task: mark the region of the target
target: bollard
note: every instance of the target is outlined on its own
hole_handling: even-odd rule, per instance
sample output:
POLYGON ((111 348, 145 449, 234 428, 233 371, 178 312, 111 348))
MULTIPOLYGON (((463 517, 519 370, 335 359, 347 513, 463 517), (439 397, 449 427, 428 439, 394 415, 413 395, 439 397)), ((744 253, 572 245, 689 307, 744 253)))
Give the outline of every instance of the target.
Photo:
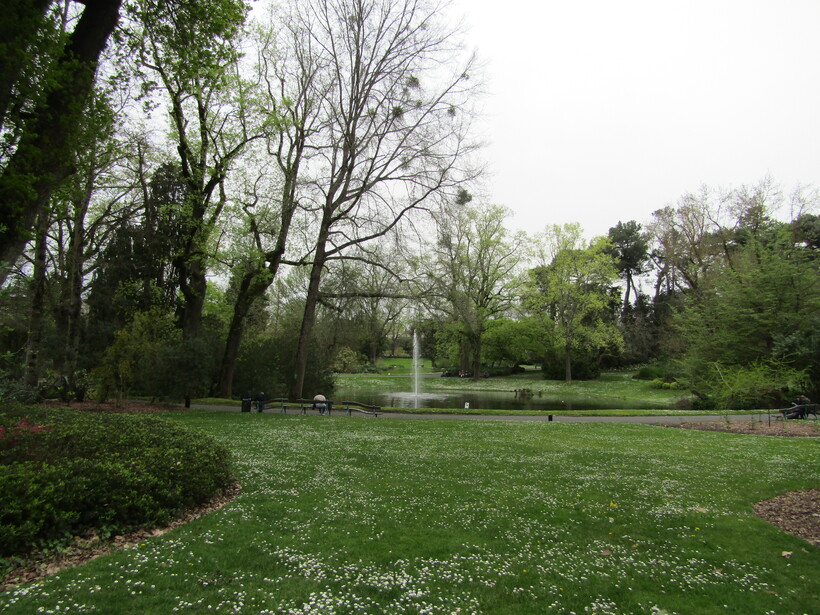
POLYGON ((552 422, 553 420, 553 416, 554 415, 550 414, 548 416, 548 422, 552 422))

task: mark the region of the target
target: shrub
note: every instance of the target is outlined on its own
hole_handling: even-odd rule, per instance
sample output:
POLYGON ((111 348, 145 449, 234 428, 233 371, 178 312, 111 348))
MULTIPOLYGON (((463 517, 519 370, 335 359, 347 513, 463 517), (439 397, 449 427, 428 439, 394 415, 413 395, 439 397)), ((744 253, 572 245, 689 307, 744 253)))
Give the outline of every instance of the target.
POLYGON ((809 378, 806 371, 796 369, 781 363, 770 361, 743 365, 722 365, 716 362, 707 366, 692 383, 692 387, 699 399, 695 404, 698 409, 718 408, 729 409, 775 408, 788 404, 791 399, 809 388, 809 378))
MULTIPOLYGON (((600 377, 601 369, 596 358, 590 354, 579 352, 573 354, 571 363, 572 377, 575 380, 591 380, 600 377)), ((565 354, 561 351, 553 351, 546 356, 542 364, 542 371, 544 379, 553 380, 563 380, 565 377, 565 354)))
POLYGON ((669 382, 662 378, 656 378, 652 380, 650 387, 654 389, 673 390, 677 390, 682 387, 675 381, 669 382))
POLYGON ((0 401, 14 401, 26 403, 34 403, 38 401, 39 397, 39 393, 36 387, 31 387, 22 383, 19 378, 15 378, 8 374, 0 374, 0 401))
POLYGON ((665 375, 665 371, 662 367, 655 365, 642 366, 633 377, 634 379, 645 380, 650 380, 663 379, 665 375))
POLYGON ((82 413, 77 411, 8 406, 0 416, 0 556, 21 554, 35 548, 57 544, 95 529, 102 534, 112 534, 166 523, 186 510, 200 505, 229 486, 234 481, 228 452, 207 436, 192 432, 155 417, 82 413))
POLYGON ((346 346, 343 346, 337 350, 334 360, 331 366, 332 370, 337 373, 358 373, 362 371, 364 366, 369 362, 366 356, 346 346))

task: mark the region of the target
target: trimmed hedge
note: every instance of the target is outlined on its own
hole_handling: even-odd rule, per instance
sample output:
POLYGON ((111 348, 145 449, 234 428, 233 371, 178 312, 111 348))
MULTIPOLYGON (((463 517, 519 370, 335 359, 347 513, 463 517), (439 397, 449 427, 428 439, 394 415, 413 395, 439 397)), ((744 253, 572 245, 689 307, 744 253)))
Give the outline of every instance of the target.
POLYGON ((94 530, 104 537, 135 529, 166 524, 187 510, 204 503, 234 482, 228 451, 206 435, 193 432, 154 416, 87 413, 65 409, 49 409, 38 407, 4 406, 0 411, 0 556, 18 555, 39 548, 58 545, 94 530))

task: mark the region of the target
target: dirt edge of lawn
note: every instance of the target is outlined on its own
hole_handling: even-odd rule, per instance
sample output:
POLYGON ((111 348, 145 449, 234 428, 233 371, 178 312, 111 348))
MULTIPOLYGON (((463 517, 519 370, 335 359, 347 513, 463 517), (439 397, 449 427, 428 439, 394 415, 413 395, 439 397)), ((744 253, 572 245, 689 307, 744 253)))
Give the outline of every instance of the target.
POLYGON ((147 539, 164 535, 173 529, 220 509, 233 500, 241 491, 240 485, 236 483, 200 507, 189 511, 166 526, 141 530, 105 539, 93 535, 85 538, 75 537, 74 544, 62 549, 60 553, 46 552, 32 553, 23 558, 9 558, 16 565, 9 571, 0 579, 0 593, 16 586, 38 580, 67 568, 80 565, 101 556, 120 549, 132 547, 147 539))

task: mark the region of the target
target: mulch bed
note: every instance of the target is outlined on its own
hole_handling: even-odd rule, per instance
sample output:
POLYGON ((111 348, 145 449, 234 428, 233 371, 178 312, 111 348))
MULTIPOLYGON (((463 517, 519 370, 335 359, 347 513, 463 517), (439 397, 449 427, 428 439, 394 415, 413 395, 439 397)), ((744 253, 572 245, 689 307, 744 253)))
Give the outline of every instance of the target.
POLYGON ((735 421, 718 421, 683 423, 673 426, 688 429, 728 432, 743 434, 789 437, 820 437, 820 420, 793 420, 785 421, 779 417, 772 417, 771 424, 765 417, 761 420, 735 421))
POLYGON ((800 537, 816 546, 820 546, 820 489, 811 489, 811 490, 787 493, 777 497, 757 503, 754 507, 754 512, 760 517, 784 531, 800 537))

